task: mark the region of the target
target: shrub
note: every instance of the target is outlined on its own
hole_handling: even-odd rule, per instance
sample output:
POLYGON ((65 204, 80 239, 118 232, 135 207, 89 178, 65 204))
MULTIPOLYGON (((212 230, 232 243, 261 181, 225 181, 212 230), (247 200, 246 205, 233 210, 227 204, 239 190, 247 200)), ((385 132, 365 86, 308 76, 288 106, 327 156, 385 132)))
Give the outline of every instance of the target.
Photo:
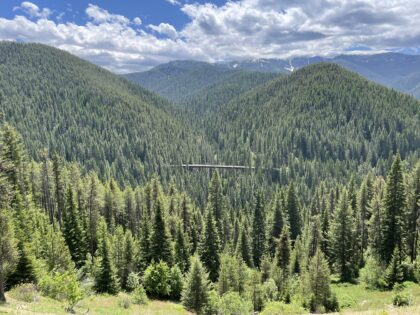
POLYGON ((203 314, 210 315, 218 314, 218 309, 219 305, 220 297, 217 291, 215 290, 211 290, 208 294, 208 299, 206 304, 204 307, 203 314))
POLYGON ((410 296, 402 292, 399 292, 395 294, 393 298, 393 305, 398 307, 403 306, 407 306, 411 304, 411 300, 410 296))
POLYGON ((386 281, 384 278, 385 269, 376 259, 369 255, 366 262, 365 267, 360 270, 360 279, 365 283, 367 288, 372 289, 384 289, 388 286, 386 281))
POLYGON ((37 289, 35 285, 31 283, 25 283, 27 284, 22 284, 15 286, 11 291, 10 289, 9 295, 13 298, 17 300, 29 303, 38 301, 39 299, 39 294, 37 289))
POLYGON ((129 274, 127 278, 127 282, 126 286, 128 291, 131 292, 133 291, 139 286, 140 282, 140 278, 138 274, 133 272, 129 273, 129 274))
POLYGON ((279 296, 278 295, 278 289, 276 285, 274 280, 270 278, 271 279, 269 279, 263 283, 262 288, 262 292, 264 304, 275 301, 278 301, 279 296))
POLYGON ((145 290, 141 284, 134 289, 134 290, 132 294, 132 300, 134 304, 147 304, 148 302, 148 298, 145 290))
POLYGON ((130 308, 132 302, 130 296, 124 293, 119 294, 118 303, 121 308, 128 309, 130 308))
POLYGON ((242 299, 239 294, 240 293, 234 292, 228 292, 221 297, 219 303, 218 308, 218 312, 225 315, 242 315, 251 314, 253 311, 252 303, 250 301, 242 299))
POLYGON ((183 288, 183 276, 181 271, 179 267, 175 266, 171 268, 170 273, 170 296, 172 299, 179 300, 181 296, 183 288))
POLYGON ((170 283, 170 270, 168 266, 165 262, 161 261, 158 263, 153 263, 147 267, 145 271, 144 278, 144 286, 147 293, 154 297, 159 298, 169 298, 171 290, 170 283))
POLYGON ((80 284, 77 279, 75 274, 71 272, 60 273, 56 272, 54 273, 45 275, 39 282, 39 286, 42 292, 46 295, 57 300, 67 300, 69 304, 68 310, 72 310, 75 305, 83 298, 83 293, 81 289, 80 284))
POLYGON ((261 313, 261 315, 274 315, 281 314, 288 315, 301 314, 305 313, 305 309, 303 309, 300 305, 292 304, 286 304, 283 302, 271 302, 266 305, 266 306, 261 313))

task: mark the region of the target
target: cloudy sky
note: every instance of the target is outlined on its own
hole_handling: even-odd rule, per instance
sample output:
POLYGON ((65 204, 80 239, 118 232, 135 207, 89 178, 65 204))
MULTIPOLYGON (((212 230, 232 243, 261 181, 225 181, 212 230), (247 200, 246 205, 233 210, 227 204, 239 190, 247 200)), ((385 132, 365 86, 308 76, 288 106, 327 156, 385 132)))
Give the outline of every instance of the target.
POLYGON ((44 43, 63 49, 111 70, 120 73, 144 70, 161 63, 179 59, 192 59, 208 61, 227 61, 254 58, 286 58, 317 55, 330 56, 342 53, 367 53, 390 51, 398 51, 420 54, 420 0, 215 0, 162 0, 82 1, 52 1, 40 0, 26 1, 0 0, 0 40, 7 40, 44 43))

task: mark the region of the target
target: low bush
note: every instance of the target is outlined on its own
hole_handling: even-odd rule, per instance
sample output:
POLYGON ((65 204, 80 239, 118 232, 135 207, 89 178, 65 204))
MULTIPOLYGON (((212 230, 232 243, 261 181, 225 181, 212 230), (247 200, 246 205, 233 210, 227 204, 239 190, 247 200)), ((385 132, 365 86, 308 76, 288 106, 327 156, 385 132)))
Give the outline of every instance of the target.
POLYGON ((244 315, 253 313, 253 309, 252 304, 250 301, 242 299, 238 292, 228 292, 223 295, 220 299, 218 307, 218 313, 226 315, 244 315))
POLYGON ((293 304, 286 304, 283 302, 269 302, 265 307, 261 313, 261 315, 274 315, 281 314, 288 315, 303 314, 305 313, 305 309, 299 305, 293 304))
POLYGON ((124 293, 121 293, 118 298, 118 304, 121 308, 128 309, 129 309, 132 303, 131 297, 128 295, 124 293))
POLYGON ((28 284, 21 284, 16 286, 11 290, 10 290, 9 294, 12 298, 17 300, 20 301, 29 303, 38 301, 40 296, 38 291, 35 285, 31 283, 26 283, 28 284))
POLYGON ((393 298, 393 305, 399 307, 403 306, 407 306, 411 304, 411 299, 409 295, 405 293, 401 292, 399 292, 395 294, 393 298))
POLYGON ((148 298, 145 290, 142 285, 138 285, 137 288, 135 288, 132 294, 132 302, 135 304, 141 305, 142 304, 147 304, 148 302, 148 298))

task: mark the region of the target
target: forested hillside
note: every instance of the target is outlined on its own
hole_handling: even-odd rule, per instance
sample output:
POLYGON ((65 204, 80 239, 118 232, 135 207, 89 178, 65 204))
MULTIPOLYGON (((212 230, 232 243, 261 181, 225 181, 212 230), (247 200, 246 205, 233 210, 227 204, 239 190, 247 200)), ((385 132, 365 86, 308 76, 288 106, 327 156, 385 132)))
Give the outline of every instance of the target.
POLYGON ((184 122, 180 117, 175 118, 172 114, 174 110, 165 100, 139 86, 129 82, 116 75, 62 51, 43 45, 0 42, 0 108, 5 120, 14 125, 22 134, 31 157, 41 161, 44 147, 51 153, 57 152, 68 161, 78 161, 89 170, 94 170, 103 178, 116 177, 120 183, 126 181, 132 184, 142 182, 156 172, 167 178, 176 170, 168 170, 168 165, 192 161, 206 161, 209 150, 202 135, 184 122))
POLYGON ((334 64, 316 64, 297 71, 291 75, 272 80, 241 96, 222 107, 217 111, 209 114, 203 119, 209 140, 218 147, 219 159, 227 163, 237 163, 256 167, 262 169, 279 169, 278 180, 284 183, 291 179, 302 178, 309 187, 323 179, 330 178, 337 180, 352 173, 362 174, 373 167, 378 174, 384 174, 389 165, 389 158, 398 151, 409 164, 415 162, 418 157, 420 144, 419 123, 420 102, 413 98, 372 83, 334 64))
MULTIPOLYGON (((293 180, 305 204, 311 198, 316 184, 326 180, 329 188, 336 183, 345 183, 352 174, 364 175, 370 170, 379 175, 384 175, 390 164, 392 155, 398 152, 411 166, 418 157, 419 137, 419 101, 369 82, 337 66, 324 64, 314 65, 297 71, 290 76, 245 72, 237 70, 226 72, 207 64, 198 63, 212 73, 204 85, 195 75, 196 66, 186 62, 173 64, 171 72, 180 72, 184 80, 169 80, 174 84, 179 83, 185 88, 195 80, 198 85, 185 94, 184 101, 190 111, 184 111, 152 93, 117 76, 61 51, 46 46, 31 44, 2 43, 0 76, 2 110, 5 120, 15 126, 22 135, 31 157, 40 161, 56 152, 69 161, 77 161, 86 170, 95 170, 101 179, 116 178, 121 186, 146 182, 154 172, 160 175, 165 188, 172 176, 177 184, 184 188, 200 206, 204 206, 209 173, 204 171, 192 172, 169 166, 184 163, 209 163, 251 166, 257 170, 228 172, 224 174, 226 198, 232 206, 241 208, 249 206, 253 189, 262 185, 269 197, 275 192, 275 184, 287 185, 293 180)), ((177 91, 173 84, 170 91, 177 91)))
POLYGON ((196 207, 189 196, 172 184, 164 191, 158 178, 153 178, 144 185, 121 189, 114 179, 102 183, 93 171, 86 175, 77 165, 67 163, 57 156, 39 163, 31 162, 25 152, 22 139, 10 125, 3 124, 0 133, 0 293, 0 309, 6 297, 37 304, 40 294, 65 303, 67 312, 86 313, 86 301, 93 301, 93 294, 118 295, 119 304, 111 309, 108 303, 105 312, 122 312, 135 304, 148 304, 148 298, 180 301, 186 309, 198 314, 251 314, 261 311, 265 314, 296 314, 329 312, 348 307, 346 296, 336 294, 344 290, 350 296, 355 288, 365 288, 366 295, 373 290, 394 291, 381 305, 393 303, 396 307, 414 303, 410 292, 415 292, 420 276, 418 257, 419 246, 420 164, 408 169, 398 154, 394 156, 386 177, 371 175, 354 177, 347 183, 327 188, 324 184, 314 185, 316 192, 309 204, 301 203, 301 194, 293 184, 277 186, 272 198, 264 194, 264 186, 254 187, 249 207, 242 209, 231 207, 226 199, 224 181, 216 171, 211 177, 206 207, 196 207), (331 277, 340 285, 331 285, 331 277), (360 281, 360 287, 350 283, 360 281))

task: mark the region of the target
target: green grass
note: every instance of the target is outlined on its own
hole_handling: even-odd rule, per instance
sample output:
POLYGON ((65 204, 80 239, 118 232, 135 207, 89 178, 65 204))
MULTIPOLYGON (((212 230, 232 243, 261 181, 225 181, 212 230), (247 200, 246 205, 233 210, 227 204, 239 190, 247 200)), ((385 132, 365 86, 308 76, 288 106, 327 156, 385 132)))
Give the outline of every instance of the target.
MULTIPOLYGON (((409 315, 420 314, 420 285, 412 283, 406 283, 406 287, 403 291, 411 296, 411 306, 397 308, 392 305, 394 291, 377 291, 367 290, 363 284, 332 284, 332 291, 336 293, 341 309, 340 314, 353 315, 409 315)), ((118 303, 125 297, 122 293, 118 297, 105 295, 97 295, 86 298, 79 302, 75 309, 76 314, 95 314, 101 315, 110 314, 120 315, 131 314, 154 315, 186 315, 190 314, 179 304, 167 301, 162 301, 152 300, 146 305, 137 305, 131 304, 127 310, 118 303)), ((69 314, 65 312, 66 304, 46 297, 40 297, 38 301, 30 303, 22 302, 14 299, 7 294, 8 303, 0 305, 0 314, 69 314)), ((272 305, 271 309, 266 310, 266 314, 276 314, 276 305, 272 305)), ((282 309, 282 314, 286 311, 290 311, 282 309)), ((294 309, 291 313, 296 314, 294 309)))
MULTIPOLYGON (((336 294, 340 304, 341 311, 361 312, 371 310, 386 310, 388 313, 394 309, 392 303, 395 292, 391 291, 383 291, 369 290, 365 288, 364 284, 356 284, 358 285, 343 283, 345 284, 333 284, 332 289, 336 294)), ((420 285, 412 283, 406 283, 406 287, 403 292, 408 293, 411 297, 412 306, 420 306, 420 285)), ((405 308, 399 308, 402 310, 405 308)))
MULTIPOLYGON (((152 300, 146 305, 137 305, 131 304, 129 308, 126 309, 119 305, 120 297, 101 295, 95 295, 97 296, 88 297, 78 303, 78 304, 75 308, 76 314, 99 314, 125 315, 132 314, 157 315, 186 315, 191 314, 184 309, 181 304, 165 301, 156 301, 152 300)), ((7 295, 7 303, 0 306, 0 314, 68 314, 65 310, 66 304, 46 297, 42 297, 36 302, 29 303, 18 301, 7 295)))

